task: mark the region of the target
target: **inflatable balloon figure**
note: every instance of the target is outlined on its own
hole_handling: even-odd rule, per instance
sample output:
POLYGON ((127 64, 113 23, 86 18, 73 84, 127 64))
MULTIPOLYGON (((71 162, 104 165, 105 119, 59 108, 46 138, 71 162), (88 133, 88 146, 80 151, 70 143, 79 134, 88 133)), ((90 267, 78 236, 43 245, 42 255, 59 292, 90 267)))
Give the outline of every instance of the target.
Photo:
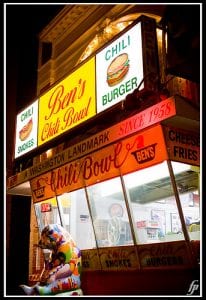
POLYGON ((42 230, 41 234, 41 238, 38 245, 40 247, 44 250, 45 249, 51 250, 51 255, 49 260, 45 259, 45 267, 42 273, 41 278, 39 282, 33 286, 21 285, 20 286, 24 291, 28 295, 54 295, 59 293, 71 291, 70 295, 82 295, 82 290, 80 289, 81 281, 80 274, 81 276, 81 253, 76 244, 69 233, 65 229, 59 225, 55 224, 49 224, 42 230))

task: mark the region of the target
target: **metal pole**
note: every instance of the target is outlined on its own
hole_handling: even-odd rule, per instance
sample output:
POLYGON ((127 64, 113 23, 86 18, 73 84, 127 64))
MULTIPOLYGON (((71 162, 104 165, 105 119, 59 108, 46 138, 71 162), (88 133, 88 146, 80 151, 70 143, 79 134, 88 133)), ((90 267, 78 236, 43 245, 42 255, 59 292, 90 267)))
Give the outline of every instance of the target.
POLYGON ((176 182, 173 170, 172 165, 170 160, 167 160, 167 162, 171 179, 174 192, 177 206, 180 218, 183 231, 184 236, 186 241, 190 241, 189 235, 187 229, 185 222, 184 214, 183 213, 181 204, 178 191, 177 188, 176 182))
POLYGON ((96 232, 94 226, 94 221, 91 208, 89 200, 89 197, 86 184, 85 183, 84 191, 85 189, 86 199, 87 203, 90 216, 91 220, 91 222, 94 234, 96 246, 97 251, 100 265, 101 267, 101 269, 103 269, 102 264, 99 253, 99 245, 98 247, 96 232))
POLYGON ((133 223, 132 217, 130 209, 129 201, 128 199, 126 190, 124 181, 122 177, 122 175, 120 175, 121 182, 122 186, 123 192, 124 197, 127 211, 128 215, 128 217, 131 229, 132 237, 135 245, 136 244, 137 244, 136 236, 135 233, 133 223))

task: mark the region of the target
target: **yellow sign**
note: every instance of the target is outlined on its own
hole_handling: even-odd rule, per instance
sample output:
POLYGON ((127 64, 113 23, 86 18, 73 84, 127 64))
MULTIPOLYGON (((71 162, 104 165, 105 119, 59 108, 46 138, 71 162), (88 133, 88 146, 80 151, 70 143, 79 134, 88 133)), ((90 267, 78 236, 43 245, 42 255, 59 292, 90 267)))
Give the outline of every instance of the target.
POLYGON ((87 62, 51 89, 39 99, 39 113, 38 136, 38 146, 39 146, 58 136, 64 132, 93 117, 96 113, 95 84, 95 59, 94 57, 87 62))

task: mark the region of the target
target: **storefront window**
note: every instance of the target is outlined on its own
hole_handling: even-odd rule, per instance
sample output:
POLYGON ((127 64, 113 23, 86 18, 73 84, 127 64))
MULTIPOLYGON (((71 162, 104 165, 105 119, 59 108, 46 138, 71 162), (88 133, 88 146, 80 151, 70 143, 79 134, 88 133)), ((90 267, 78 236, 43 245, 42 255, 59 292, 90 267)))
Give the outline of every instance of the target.
POLYGON ((167 162, 150 167, 119 177, 108 180, 71 192, 60 195, 56 198, 52 198, 35 204, 35 209, 40 232, 46 224, 52 223, 56 223, 60 224, 67 229, 81 249, 92 249, 97 247, 108 247, 128 245, 165 242, 181 240, 185 240, 185 235, 180 218, 180 210, 181 210, 189 236, 191 240, 200 240, 200 212, 199 189, 199 168, 185 164, 176 162, 172 162, 172 168, 174 175, 177 192, 176 197, 171 179, 167 162), (178 211, 178 200, 181 204, 178 211))
MULTIPOLYGON (((183 212, 185 221, 189 236, 191 240, 200 240, 200 207, 199 184, 199 167, 191 166, 187 164, 172 162, 172 166, 175 174, 175 178, 183 212)), ((179 215, 176 219, 176 222, 180 222, 179 215)))
POLYGON ((93 221, 97 243, 99 247, 104 247, 122 245, 129 245, 133 244, 132 236, 125 202, 121 182, 119 177, 107 181, 96 184, 87 188, 89 201, 91 209, 93 221))
MULTIPOLYGON (((131 206, 135 231, 136 235, 137 243, 142 244, 146 243, 174 241, 184 239, 184 237, 174 193, 169 173, 168 167, 166 162, 126 175, 123 177, 131 206)), ((190 205, 192 194, 191 196, 191 191, 180 195, 180 200, 182 205, 184 216, 189 216, 193 219, 197 219, 199 215, 197 207, 191 207, 190 205)), ((184 182, 190 187, 192 183, 192 178, 188 177, 188 170, 190 166, 178 163, 173 164, 177 183, 184 182)), ((194 191, 197 190, 197 175, 194 179, 195 182, 194 191)))
POLYGON ((84 249, 88 249, 95 248, 96 246, 92 224, 87 203, 86 194, 84 189, 80 189, 69 193, 65 193, 57 197, 58 202, 61 215, 62 223, 63 227, 66 228, 76 242, 79 248, 83 250, 84 249))
POLYGON ((49 224, 53 224, 56 223, 60 225, 62 225, 61 224, 58 207, 57 204, 56 197, 40 202, 34 204, 37 220, 40 233, 44 227, 49 224))

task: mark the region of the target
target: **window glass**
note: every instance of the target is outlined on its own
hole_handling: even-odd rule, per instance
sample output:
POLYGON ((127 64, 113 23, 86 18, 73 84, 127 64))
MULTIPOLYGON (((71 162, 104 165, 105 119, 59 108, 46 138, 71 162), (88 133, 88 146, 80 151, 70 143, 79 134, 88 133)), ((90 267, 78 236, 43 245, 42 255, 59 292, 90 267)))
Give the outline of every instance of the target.
POLYGON ((84 189, 80 189, 69 193, 65 193, 57 197, 61 214, 62 222, 63 226, 71 235, 77 244, 80 249, 88 249, 95 248, 96 246, 93 229, 86 198, 86 194, 84 189))
POLYGON ((99 247, 115 246, 120 245, 129 245, 133 244, 133 241, 127 212, 120 177, 113 179, 96 184, 87 188, 89 201, 90 204, 95 233, 97 241, 99 247))
POLYGON ((131 208, 137 243, 142 244, 146 243, 174 241, 184 239, 184 237, 178 211, 176 202, 167 164, 166 161, 162 163, 127 175, 123 176, 131 208))
POLYGON ((37 218, 38 225, 40 232, 41 232, 44 227, 49 224, 53 224, 56 223, 60 225, 62 225, 61 224, 58 207, 57 204, 56 197, 54 197, 34 204, 35 211, 37 218))
MULTIPOLYGON (((199 167, 191 166, 187 164, 172 162, 172 166, 175 176, 175 178, 183 212, 186 225, 191 240, 200 240, 200 208, 199 185, 199 167)), ((177 219, 179 223, 179 218, 177 218, 177 219)))

